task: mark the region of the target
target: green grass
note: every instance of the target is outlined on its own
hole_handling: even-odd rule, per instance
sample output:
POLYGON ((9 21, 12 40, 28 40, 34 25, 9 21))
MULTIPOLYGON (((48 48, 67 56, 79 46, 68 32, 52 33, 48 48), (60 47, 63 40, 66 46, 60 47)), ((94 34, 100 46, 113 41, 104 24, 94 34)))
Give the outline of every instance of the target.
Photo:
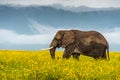
POLYGON ((75 60, 76 59, 71 58, 67 60, 66 59, 62 59, 62 51, 57 51, 56 53, 56 57, 60 57, 58 58, 60 59, 52 60, 48 51, 18 51, 12 50, 14 51, 6 50, 1 50, 0 53, 0 80, 120 80, 120 53, 118 52, 111 52, 110 55, 110 61, 100 60, 94 60, 93 58, 81 55, 79 61, 75 60))

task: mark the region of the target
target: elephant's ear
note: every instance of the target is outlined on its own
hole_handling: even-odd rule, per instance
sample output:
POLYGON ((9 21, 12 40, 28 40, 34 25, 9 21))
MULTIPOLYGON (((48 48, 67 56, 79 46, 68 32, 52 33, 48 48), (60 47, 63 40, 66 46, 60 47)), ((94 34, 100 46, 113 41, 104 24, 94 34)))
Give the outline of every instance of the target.
POLYGON ((71 31, 65 31, 65 33, 62 40, 62 48, 64 48, 68 45, 74 42, 74 37, 75 37, 73 32, 71 31))

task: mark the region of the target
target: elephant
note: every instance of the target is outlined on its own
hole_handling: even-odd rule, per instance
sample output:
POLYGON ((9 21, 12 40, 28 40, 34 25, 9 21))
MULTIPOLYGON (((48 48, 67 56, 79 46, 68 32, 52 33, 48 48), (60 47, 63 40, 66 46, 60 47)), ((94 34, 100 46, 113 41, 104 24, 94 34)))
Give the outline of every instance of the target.
POLYGON ((107 60, 108 58, 110 61, 109 54, 109 45, 107 41, 104 36, 100 33, 96 31, 89 31, 73 30, 59 30, 54 37, 50 45, 50 54, 52 59, 55 59, 55 52, 56 48, 61 48, 59 47, 65 48, 63 55, 63 58, 69 59, 72 55, 73 57, 74 58, 79 60, 79 58, 80 54, 91 57, 97 60, 98 59, 103 59, 107 60), (106 57, 106 53, 107 51, 107 55, 106 57))

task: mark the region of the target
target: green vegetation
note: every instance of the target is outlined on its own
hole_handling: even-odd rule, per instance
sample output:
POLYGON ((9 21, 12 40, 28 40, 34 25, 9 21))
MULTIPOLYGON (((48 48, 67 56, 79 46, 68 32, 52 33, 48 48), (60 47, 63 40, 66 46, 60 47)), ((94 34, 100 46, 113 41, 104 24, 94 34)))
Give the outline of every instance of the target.
POLYGON ((14 51, 6 50, 1 50, 0 53, 0 80, 120 80, 120 53, 116 52, 111 52, 110 55, 110 61, 100 60, 95 60, 92 58, 85 56, 81 55, 79 61, 75 60, 76 59, 71 58, 67 60, 66 59, 62 59, 62 51, 57 51, 56 54, 57 59, 56 60, 52 60, 48 51, 18 51, 12 50, 14 51))

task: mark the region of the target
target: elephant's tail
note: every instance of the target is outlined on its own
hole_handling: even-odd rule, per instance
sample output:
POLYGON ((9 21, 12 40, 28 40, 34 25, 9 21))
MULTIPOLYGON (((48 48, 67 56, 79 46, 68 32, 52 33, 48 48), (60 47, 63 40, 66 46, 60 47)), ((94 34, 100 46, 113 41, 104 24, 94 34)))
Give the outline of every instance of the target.
POLYGON ((107 52, 108 60, 110 60, 109 53, 109 47, 107 47, 107 52))

